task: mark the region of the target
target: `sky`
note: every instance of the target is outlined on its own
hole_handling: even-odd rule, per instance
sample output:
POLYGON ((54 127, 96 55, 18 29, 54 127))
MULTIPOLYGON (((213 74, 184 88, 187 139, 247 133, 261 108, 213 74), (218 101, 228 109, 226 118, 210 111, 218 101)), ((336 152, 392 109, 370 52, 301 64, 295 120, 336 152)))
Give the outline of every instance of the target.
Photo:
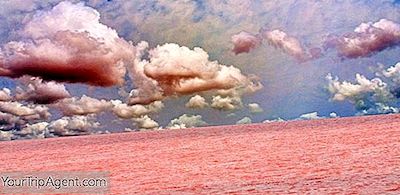
POLYGON ((28 0, 5 0, 0 2, 0 90, 0 140, 28 139, 128 131, 269 122, 285 120, 302 120, 374 114, 399 113, 400 81, 400 2, 396 0, 266 0, 151 0, 147 1, 127 0, 50 1, 28 0))

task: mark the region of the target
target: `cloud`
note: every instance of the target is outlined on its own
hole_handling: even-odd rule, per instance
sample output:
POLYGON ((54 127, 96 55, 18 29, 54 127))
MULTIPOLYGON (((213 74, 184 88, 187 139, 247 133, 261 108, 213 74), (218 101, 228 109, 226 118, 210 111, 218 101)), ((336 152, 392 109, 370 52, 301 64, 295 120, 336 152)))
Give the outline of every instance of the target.
POLYGON ((220 95, 216 95, 218 96, 213 96, 211 106, 213 108, 226 111, 230 111, 238 109, 242 107, 243 105, 242 100, 238 97, 233 96, 228 96, 224 97, 220 95))
POLYGON ((29 120, 39 120, 48 119, 51 115, 49 111, 48 107, 41 105, 31 105, 33 104, 23 105, 22 103, 16 102, 0 102, 0 112, 12 114, 12 115, 23 118, 29 120))
POLYGON ((14 130, 20 126, 21 126, 27 123, 28 122, 23 120, 17 116, 13 115, 9 113, 0 112, 0 129, 6 131, 10 131, 14 130))
POLYGON ((277 118, 277 119, 268 120, 264 120, 263 123, 270 123, 281 122, 285 122, 285 120, 281 118, 277 118))
POLYGON ((100 18, 100 14, 96 10, 86 6, 82 3, 74 4, 67 1, 58 4, 50 10, 44 11, 38 11, 33 17, 29 18, 24 26, 18 33, 20 41, 13 41, 9 42, 3 46, 4 52, 4 58, 3 63, 0 68, 0 75, 7 76, 15 78, 27 75, 39 77, 46 81, 53 81, 75 83, 83 83, 96 86, 110 86, 118 84, 123 84, 126 70, 125 63, 130 63, 134 57, 134 47, 129 43, 119 37, 116 31, 99 22, 100 18))
POLYGON ((196 96, 191 97, 189 101, 187 102, 185 106, 188 108, 197 109, 201 109, 206 107, 209 106, 204 97, 203 97, 199 95, 194 95, 196 96))
POLYGON ((60 119, 51 122, 48 127, 49 131, 49 133, 51 133, 57 136, 68 136, 81 135, 85 135, 93 133, 95 128, 97 128, 101 125, 95 120, 97 119, 93 116, 89 115, 90 116, 81 116, 63 117, 60 119))
POLYGON ((38 122, 40 123, 31 124, 27 124, 26 127, 22 128, 21 131, 17 131, 13 133, 15 134, 13 135, 18 136, 18 139, 40 139, 45 138, 47 132, 47 128, 49 124, 50 123, 44 122, 38 122))
POLYGON ((313 112, 309 113, 306 113, 299 116, 300 117, 295 120, 314 120, 321 119, 325 118, 320 116, 319 117, 318 112, 313 112))
POLYGON ((50 104, 62 99, 67 98, 71 96, 63 84, 56 83, 51 81, 52 82, 45 82, 41 79, 37 78, 26 78, 21 80, 25 88, 17 87, 16 100, 23 100, 40 104, 50 104))
POLYGON ((170 122, 167 127, 167 128, 172 129, 177 129, 188 128, 205 126, 208 124, 204 121, 203 120, 201 115, 189 115, 185 114, 181 116, 170 121, 170 122))
POLYGON ((329 117, 332 118, 338 118, 339 117, 337 113, 333 112, 331 113, 330 113, 329 117))
POLYGON ((260 38, 256 35, 254 35, 250 33, 245 31, 241 31, 240 33, 236 34, 231 37, 231 41, 235 47, 231 50, 237 55, 241 53, 248 53, 252 50, 258 47, 261 43, 261 38, 260 38))
POLYGON ((278 49, 280 49, 289 55, 295 57, 298 61, 303 61, 307 60, 307 56, 305 50, 298 39, 295 38, 290 36, 285 32, 277 29, 278 30, 266 31, 265 31, 261 33, 262 37, 266 40, 268 44, 278 49))
POLYGON ((55 104, 54 107, 60 109, 65 116, 82 115, 94 114, 98 114, 107 110, 111 108, 112 107, 112 103, 108 101, 104 100, 100 100, 84 95, 79 99, 75 97, 63 99, 55 104))
MULTIPOLYGON (((382 75, 387 78, 390 78, 392 82, 394 82, 396 84, 400 84, 400 62, 399 62, 393 66, 390 67, 386 70, 384 70, 382 71, 382 75)), ((379 73, 378 75, 380 75, 379 73)))
POLYGON ((244 88, 255 91, 263 86, 252 76, 246 76, 242 74, 240 70, 232 66, 221 65, 216 61, 209 61, 209 56, 203 49, 196 47, 192 50, 186 47, 169 43, 155 48, 149 51, 149 61, 143 60, 135 64, 134 74, 141 76, 141 78, 146 78, 148 85, 138 86, 137 92, 133 98, 138 103, 149 101, 145 99, 141 92, 147 92, 147 94, 157 94, 156 99, 153 95, 146 98, 152 101, 164 97, 182 95, 186 95, 204 91, 227 90, 237 88, 244 88), (149 85, 154 92, 150 93, 148 89, 149 85), (144 76, 139 72, 143 70, 144 76), (162 93, 162 97, 158 96, 162 93), (134 98, 138 96, 141 98, 134 98))
POLYGON ((337 48, 339 56, 347 58, 352 58, 367 57, 391 47, 398 46, 400 43, 400 26, 399 24, 387 19, 382 19, 374 23, 370 22, 361 24, 353 31, 355 32, 348 33, 339 37, 333 35, 328 38, 325 43, 325 48, 337 48))
POLYGON ((138 118, 134 118, 133 120, 137 125, 140 129, 157 129, 159 126, 159 124, 148 116, 149 115, 146 115, 142 116, 138 118))
POLYGON ((337 101, 348 101, 354 105, 356 110, 358 111, 357 115, 374 114, 378 114, 397 113, 398 109, 390 105, 397 101, 396 96, 392 92, 389 87, 387 83, 383 82, 380 78, 376 78, 369 80, 364 76, 356 73, 356 83, 354 84, 347 81, 340 82, 337 77, 335 79, 330 75, 327 76, 328 84, 328 89, 332 96, 330 100, 337 101))
POLYGON ((0 128, 2 132, 0 132, 0 140, 20 139, 33 138, 43 137, 41 133, 39 133, 40 129, 36 131, 35 129, 39 128, 38 125, 30 125, 42 122, 48 120, 51 116, 48 107, 40 105, 36 105, 30 104, 25 105, 19 102, 5 101, 0 101, 0 128))
POLYGON ((244 124, 251 124, 252 123, 252 119, 248 117, 245 117, 236 122, 237 125, 244 124))
POLYGON ((4 88, 0 90, 0 101, 8 101, 12 100, 11 91, 11 90, 7 88, 4 88))
POLYGON ((142 41, 136 45, 136 50, 137 54, 133 64, 130 65, 129 69, 129 73, 131 78, 137 87, 137 88, 131 91, 129 95, 129 99, 128 103, 129 105, 138 104, 149 104, 155 101, 158 101, 164 99, 164 95, 162 90, 157 81, 150 78, 146 75, 144 71, 145 67, 149 62, 142 59, 148 52, 149 43, 142 41))
POLYGON ((249 109, 251 113, 261 113, 265 111, 260 107, 260 105, 256 103, 255 103, 252 103, 248 104, 249 109))
POLYGON ((4 131, 0 130, 0 141, 10 141, 12 139, 13 135, 11 131, 4 131))
POLYGON ((111 102, 113 105, 112 112, 120 118, 125 119, 137 118, 151 113, 155 113, 159 112, 164 108, 164 104, 160 101, 156 101, 151 103, 152 104, 144 105, 138 105, 140 104, 134 105, 130 105, 123 103, 119 100, 112 100, 111 102))
POLYGON ((329 74, 326 78, 328 81, 328 89, 332 96, 332 100, 336 101, 340 101, 349 100, 353 102, 357 101, 371 95, 380 100, 385 101, 391 98, 391 95, 386 83, 379 78, 375 78, 371 80, 367 79, 364 75, 356 74, 356 84, 351 83, 347 81, 340 82, 338 77, 334 78, 329 74))

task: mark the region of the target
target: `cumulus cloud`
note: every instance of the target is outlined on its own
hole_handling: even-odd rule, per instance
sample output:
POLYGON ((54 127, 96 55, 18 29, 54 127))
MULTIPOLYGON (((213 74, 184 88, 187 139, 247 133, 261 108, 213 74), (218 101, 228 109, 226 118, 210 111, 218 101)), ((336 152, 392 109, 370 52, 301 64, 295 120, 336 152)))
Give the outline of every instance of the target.
POLYGON ((138 118, 134 118, 133 120, 137 125, 140 129, 157 129, 159 126, 159 124, 148 116, 149 115, 146 115, 142 116, 138 118))
POLYGON ((49 111, 48 107, 41 105, 31 105, 33 104, 23 105, 22 103, 18 102, 0 102, 0 112, 7 113, 11 114, 15 116, 21 117, 28 120, 39 120, 48 119, 51 115, 49 111))
POLYGON ((167 127, 167 128, 172 129, 177 129, 188 128, 205 126, 208 124, 204 121, 203 120, 201 115, 189 115, 185 114, 181 116, 170 121, 170 122, 167 127))
POLYGON ((327 38, 325 45, 326 48, 330 48, 332 47, 338 49, 338 55, 342 57, 349 58, 367 57, 391 47, 398 46, 400 43, 400 26, 399 24, 387 19, 382 19, 374 23, 370 22, 361 24, 352 32, 339 37, 332 35, 327 38))
POLYGON ((123 103, 119 100, 112 100, 111 102, 113 106, 112 110, 114 114, 118 116, 120 118, 126 119, 137 118, 148 114, 160 112, 164 107, 164 105, 161 101, 157 101, 150 103, 152 104, 144 105, 138 105, 140 104, 134 105, 130 105, 123 103))
POLYGON ((13 135, 11 131, 4 131, 0 130, 0 141, 10 141, 12 139, 13 135))
POLYGON ((252 119, 248 117, 245 117, 236 122, 237 125, 244 124, 251 124, 252 123, 252 119))
POLYGON ((52 82, 45 82, 41 79, 37 78, 26 78, 21 80, 24 85, 24 87, 21 86, 17 88, 16 93, 16 100, 23 100, 32 102, 40 104, 46 104, 53 103, 59 100, 70 97, 70 95, 63 84, 56 83, 51 81, 52 82))
POLYGON ((67 136, 84 135, 93 133, 95 129, 99 127, 100 123, 97 122, 95 117, 90 115, 86 116, 81 116, 63 117, 60 119, 51 122, 48 127, 49 133, 51 133, 57 136, 67 136))
POLYGON ((334 78, 329 74, 326 78, 329 82, 328 87, 329 92, 332 94, 332 100, 336 101, 340 101, 349 100, 354 102, 358 100, 363 99, 367 96, 371 95, 380 100, 385 101, 391 98, 391 95, 386 83, 379 78, 375 78, 371 80, 367 79, 364 75, 356 74, 356 84, 351 83, 347 81, 340 82, 338 77, 334 78))
POLYGON ((149 62, 148 60, 142 59, 148 52, 149 43, 142 41, 136 45, 136 56, 134 60, 134 63, 130 65, 129 70, 130 76, 134 83, 137 88, 131 91, 129 95, 129 100, 128 104, 132 105, 135 104, 149 104, 155 101, 158 101, 164 99, 164 95, 162 90, 157 81, 150 78, 146 75, 144 71, 145 67, 149 62))
POLYGON ((11 91, 11 90, 7 88, 4 88, 0 90, 0 101, 8 101, 12 100, 11 91))
POLYGON ((0 68, 0 75, 12 77, 20 77, 24 75, 28 75, 42 78, 43 80, 76 83, 84 83, 97 86, 110 86, 123 83, 126 70, 125 65, 134 59, 134 47, 129 43, 120 38, 116 31, 99 22, 100 18, 100 14, 94 9, 86 6, 82 3, 74 4, 66 1, 58 4, 50 10, 44 11, 39 11, 32 17, 27 20, 24 27, 19 31, 18 36, 21 41, 13 41, 9 42, 3 46, 3 61, 0 68))
POLYGON ((42 138, 44 135, 38 125, 31 125, 34 124, 38 124, 41 122, 48 120, 51 116, 48 107, 41 105, 37 105, 29 104, 25 105, 19 102, 7 101, 0 101, 0 128, 2 132, 3 139, 1 137, 0 140, 21 139, 34 138, 42 138))
POLYGON ((62 100, 56 103, 54 106, 62 111, 62 113, 66 116, 80 115, 97 114, 105 111, 111 108, 112 107, 112 103, 108 101, 104 100, 100 100, 84 95, 79 99, 75 97, 69 98, 67 98, 62 100))
POLYGON ((213 96, 212 100, 211 107, 219 110, 230 111, 238 109, 242 107, 243 105, 241 98, 236 96, 226 96, 216 95, 218 96, 213 96))
MULTIPOLYGON (((385 77, 391 79, 391 81, 395 83, 396 84, 400 84, 400 62, 398 62, 398 63, 393 66, 392 66, 385 70, 383 70, 381 74, 385 77)), ((379 73, 378 75, 380 75, 379 73)))
POLYGON ((20 138, 18 139, 38 139, 45 138, 47 132, 47 128, 49 124, 50 123, 44 122, 38 122, 40 123, 31 124, 27 124, 26 127, 22 128, 21 131, 16 131, 14 134, 20 138))
POLYGON ((251 103, 247 105, 249 106, 248 107, 251 113, 261 113, 265 111, 260 107, 260 105, 256 103, 255 103, 251 103))
POLYGON ((9 113, 0 112, 0 129, 5 131, 9 131, 14 130, 20 126, 25 124, 28 123, 17 116, 14 115, 9 113))
POLYGON ((236 34, 231 37, 231 42, 233 43, 234 47, 232 50, 236 55, 242 53, 248 53, 260 45, 262 39, 257 36, 245 31, 241 31, 240 33, 236 34))
POLYGON ((189 101, 186 103, 186 107, 194 109, 199 109, 204 108, 208 106, 208 104, 205 99, 205 98, 199 95, 194 95, 196 96, 191 97, 189 101))
MULTIPOLYGON (((249 91, 256 91, 263 86, 252 76, 246 76, 242 74, 240 70, 232 66, 221 65, 216 61, 210 61, 208 55, 203 49, 196 47, 192 50, 186 47, 175 44, 164 44, 149 51, 149 61, 145 60, 138 62, 133 71, 136 72, 143 70, 142 78, 147 78, 149 85, 144 86, 152 85, 153 92, 150 94, 157 94, 155 99, 153 95, 147 98, 151 100, 160 98, 158 94, 162 94, 163 97, 172 96, 192 94, 197 92, 221 90, 226 90, 238 88, 245 88, 249 91)), ((140 94, 141 91, 148 91, 148 89, 141 89, 139 85, 135 95, 142 98, 134 98, 138 104, 138 99, 144 102, 148 102, 140 94)))
POLYGON ((398 109, 390 105, 397 101, 395 96, 390 89, 387 83, 383 82, 380 78, 376 78, 369 80, 364 76, 356 73, 356 84, 346 81, 340 82, 337 77, 334 78, 330 75, 327 76, 328 84, 328 89, 332 96, 330 100, 337 101, 348 101, 354 105, 359 115, 372 114, 397 113, 398 109))

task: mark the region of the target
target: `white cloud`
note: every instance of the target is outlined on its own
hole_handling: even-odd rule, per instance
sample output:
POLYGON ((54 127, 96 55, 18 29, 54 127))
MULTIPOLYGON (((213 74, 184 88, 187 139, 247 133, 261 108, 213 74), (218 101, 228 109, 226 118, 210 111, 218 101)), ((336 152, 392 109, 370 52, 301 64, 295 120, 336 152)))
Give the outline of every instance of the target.
POLYGON ((223 97, 219 95, 215 96, 213 96, 211 106, 213 108, 226 111, 229 111, 241 108, 243 106, 242 99, 241 101, 240 97, 233 97, 229 96, 223 97))
POLYGON ((189 115, 185 114, 181 116, 170 121, 170 122, 167 127, 168 128, 176 129, 179 128, 188 128, 205 126, 208 124, 204 121, 203 120, 201 115, 189 115))
POLYGON ((80 99, 75 98, 77 97, 67 98, 62 100, 55 104, 55 107, 61 110, 65 116, 81 115, 96 114, 103 112, 111 108, 112 106, 111 102, 104 100, 100 100, 83 95, 80 99))
POLYGON ((270 123, 281 122, 285 122, 285 120, 281 118, 277 118, 277 119, 268 120, 264 120, 263 123, 270 123))
POLYGON ((319 117, 318 112, 310 112, 312 113, 307 113, 300 115, 298 119, 296 120, 311 120, 321 119, 325 118, 320 116, 319 117))
POLYGON ((245 117, 236 122, 236 124, 239 124, 237 125, 242 124, 251 124, 252 123, 252 119, 248 117, 245 117))
POLYGON ((159 124, 148 116, 149 115, 145 115, 138 118, 134 118, 133 120, 137 125, 140 129, 157 129, 159 126, 159 124))
POLYGON ((11 131, 1 131, 0 129, 0 141, 10 141, 12 139, 13 135, 11 131))
POLYGON ((26 127, 22 128, 21 131, 18 131, 14 133, 21 138, 21 137, 24 139, 36 139, 45 138, 48 125, 50 124, 46 122, 38 122, 40 123, 31 124, 27 124, 26 127))
POLYGON ((196 96, 191 97, 189 101, 186 103, 186 107, 194 109, 199 109, 204 108, 208 106, 208 104, 205 99, 205 98, 199 95, 194 95, 196 96))
POLYGON ((160 111, 164 108, 164 104, 160 101, 156 101, 148 105, 138 105, 140 104, 134 105, 130 105, 123 103, 119 100, 112 100, 113 107, 112 110, 114 114, 121 118, 126 119, 135 118, 146 115, 152 113, 156 113, 160 111))
POLYGON ((12 100, 11 91, 11 90, 7 88, 4 88, 0 90, 0 101, 8 101, 12 100))
POLYGON ((81 116, 63 117, 60 119, 51 122, 48 127, 50 133, 52 133, 58 136, 63 136, 82 135, 90 134, 96 131, 93 131, 100 126, 100 123, 96 122, 96 118, 93 116, 88 115, 90 116, 81 116))
POLYGON ((392 81, 393 82, 397 84, 400 84, 400 62, 399 62, 393 66, 389 67, 387 70, 383 70, 382 73, 383 76, 387 78, 390 78, 392 81))
POLYGON ((183 95, 192 94, 197 92, 234 89, 239 88, 244 89, 241 91, 256 91, 263 86, 252 76, 246 76, 242 74, 240 70, 232 66, 221 65, 216 61, 210 61, 209 56, 203 49, 196 47, 192 50, 187 47, 169 43, 155 48, 149 51, 149 61, 143 60, 135 64, 134 74, 138 75, 142 78, 147 78, 147 84, 141 87, 147 87, 151 86, 153 93, 148 92, 148 89, 141 89, 139 85, 133 97, 133 103, 149 102, 140 95, 141 92, 147 92, 147 94, 156 94, 157 97, 151 96, 147 98, 151 100, 159 99, 160 89, 163 97, 178 95, 183 95), (145 77, 140 72, 143 69, 145 77))
POLYGON ((363 98, 368 95, 371 94, 377 98, 384 100, 390 98, 391 95, 388 88, 387 89, 387 84, 380 79, 379 78, 375 78, 371 80, 367 79, 364 75, 356 74, 356 84, 351 83, 346 81, 340 82, 338 78, 333 78, 330 74, 326 77, 329 83, 328 88, 329 92, 333 95, 332 100, 339 101, 349 100, 352 101, 356 101, 363 98))
POLYGON ((261 113, 265 111, 260 107, 260 105, 256 103, 255 103, 252 103, 248 104, 249 109, 251 113, 261 113))

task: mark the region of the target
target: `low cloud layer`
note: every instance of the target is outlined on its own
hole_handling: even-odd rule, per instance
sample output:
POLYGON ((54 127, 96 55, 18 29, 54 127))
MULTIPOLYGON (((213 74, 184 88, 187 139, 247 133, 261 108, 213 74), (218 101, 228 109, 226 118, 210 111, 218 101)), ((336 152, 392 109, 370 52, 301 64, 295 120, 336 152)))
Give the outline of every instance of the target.
POLYGON ((90 134, 94 132, 94 129, 100 126, 100 125, 99 121, 98 123, 96 119, 94 116, 87 115, 89 116, 81 116, 63 117, 60 119, 51 122, 48 126, 48 130, 49 132, 58 136, 66 136, 85 135, 90 134))
POLYGON ((208 124, 203 120, 201 115, 189 115, 185 114, 181 116, 172 120, 171 121, 168 125, 167 128, 172 129, 177 129, 188 128, 205 126, 208 124))

